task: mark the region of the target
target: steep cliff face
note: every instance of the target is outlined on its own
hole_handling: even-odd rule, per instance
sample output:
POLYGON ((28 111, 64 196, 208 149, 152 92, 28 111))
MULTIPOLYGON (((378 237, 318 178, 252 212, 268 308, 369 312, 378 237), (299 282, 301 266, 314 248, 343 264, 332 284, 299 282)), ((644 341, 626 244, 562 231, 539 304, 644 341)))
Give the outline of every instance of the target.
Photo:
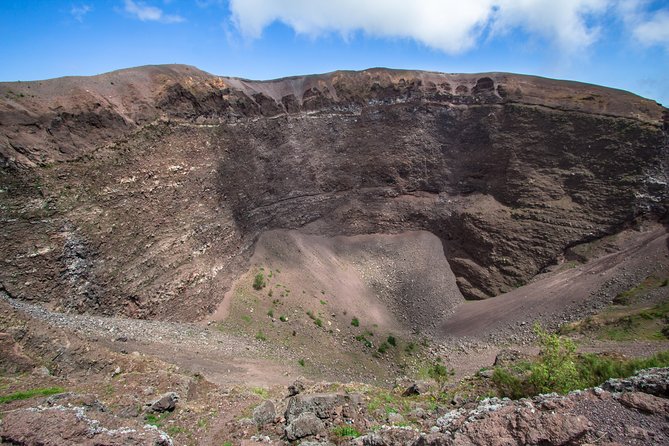
POLYGON ((296 228, 311 234, 340 235, 427 230, 438 236, 463 296, 476 299, 494 296, 525 283, 573 245, 613 233, 639 219, 661 219, 666 211, 669 114, 663 107, 629 93, 583 84, 507 74, 458 75, 376 69, 259 82, 211 76, 189 66, 142 67, 89 78, 66 78, 40 82, 0 84, 0 147, 3 233, 1 282, 9 294, 79 311, 122 312, 131 316, 194 319, 211 311, 248 260, 258 235, 269 229, 296 228))

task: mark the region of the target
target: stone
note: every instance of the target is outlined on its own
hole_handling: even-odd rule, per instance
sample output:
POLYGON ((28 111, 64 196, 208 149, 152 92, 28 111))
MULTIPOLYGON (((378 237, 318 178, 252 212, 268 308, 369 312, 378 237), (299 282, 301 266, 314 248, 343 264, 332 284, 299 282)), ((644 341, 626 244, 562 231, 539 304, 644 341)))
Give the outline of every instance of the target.
POLYGON ((292 420, 285 429, 286 437, 290 442, 305 437, 317 435, 325 431, 325 425, 313 412, 304 412, 292 420))
POLYGON ((271 400, 265 400, 258 406, 254 409, 253 414, 253 419, 256 424, 260 426, 271 423, 275 420, 276 416, 276 411, 275 406, 271 400))
POLYGON ((139 428, 118 428, 116 420, 102 412, 96 412, 92 414, 84 407, 69 407, 58 406, 31 408, 11 411, 4 414, 0 430, 1 444, 56 446, 87 446, 110 445, 139 446, 172 446, 172 441, 168 435, 151 426, 147 426, 139 428))
POLYGON ((294 396, 304 391, 305 387, 302 381, 298 380, 296 380, 289 386, 288 387, 289 396, 294 396))
POLYGON ((420 395, 425 393, 430 389, 430 384, 424 381, 416 381, 407 387, 403 393, 403 396, 407 396, 420 395))
POLYGON ((179 399, 179 396, 174 392, 167 392, 156 399, 147 404, 149 407, 149 411, 157 413, 160 413, 174 410, 179 399))
POLYGON ((301 414, 307 412, 314 413, 319 419, 331 419, 342 415, 350 417, 353 409, 361 404, 362 400, 361 394, 325 393, 320 394, 298 395, 290 398, 285 413, 285 419, 289 423, 301 414))

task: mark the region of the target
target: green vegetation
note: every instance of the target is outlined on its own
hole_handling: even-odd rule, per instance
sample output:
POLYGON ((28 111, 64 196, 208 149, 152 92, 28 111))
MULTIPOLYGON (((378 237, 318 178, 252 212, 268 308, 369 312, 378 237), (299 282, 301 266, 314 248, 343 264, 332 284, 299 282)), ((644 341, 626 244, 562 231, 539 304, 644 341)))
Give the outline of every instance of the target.
POLYGON ((260 387, 254 387, 250 390, 255 394, 260 396, 263 398, 267 398, 269 397, 269 393, 267 389, 260 387))
POLYGON ((287 320, 288 320, 286 316, 282 315, 279 318, 280 321, 283 322, 287 322, 287 320))
POLYGON ((447 382, 449 377, 453 375, 454 371, 449 369, 438 361, 421 370, 420 375, 424 377, 430 378, 434 380, 440 384, 447 382))
POLYGON ((668 278, 663 279, 653 275, 647 277, 640 283, 636 286, 618 294, 614 299, 612 303, 619 305, 628 305, 635 302, 638 298, 646 292, 656 288, 668 286, 669 282, 668 278))
POLYGON ((314 321, 315 325, 319 326, 317 327, 322 327, 323 325, 323 323, 321 319, 320 318, 316 318, 314 321))
POLYGON ((10 402, 32 398, 38 396, 48 396, 64 392, 64 389, 60 387, 50 387, 48 388, 40 388, 23 391, 15 392, 8 395, 0 396, 0 404, 8 403, 10 402))
POLYGON ((260 330, 256 333, 255 338, 256 339, 262 341, 266 341, 267 339, 266 335, 260 330))
POLYGON ((267 315, 271 318, 275 317, 274 316, 273 311, 273 309, 270 309, 267 313, 267 315))
POLYGON ((368 348, 372 348, 373 346, 372 342, 367 339, 364 335, 359 335, 355 337, 356 340, 362 343, 368 348))
POLYGON ((337 427, 332 430, 333 434, 340 437, 345 437, 356 438, 362 435, 360 432, 352 426, 343 425, 337 427))
POLYGON ((255 290, 259 290, 265 287, 266 285, 264 277, 264 273, 260 272, 255 275, 253 283, 253 287, 255 290))
POLYGON ((570 391, 599 385, 610 378, 619 378, 629 376, 644 368, 669 366, 669 351, 660 353, 649 358, 626 360, 592 354, 576 355, 576 346, 572 340, 547 333, 537 325, 535 329, 539 337, 541 351, 537 360, 532 362, 524 362, 509 368, 496 367, 492 379, 500 394, 514 399, 552 392, 564 394, 570 391))
POLYGON ((589 317, 581 321, 567 325, 560 330, 562 334, 573 332, 590 333, 596 338, 617 341, 640 340, 660 340, 668 338, 665 332, 669 331, 669 301, 649 308, 626 308, 612 307, 601 314, 589 317))
POLYGON ((390 347, 390 346, 387 342, 383 342, 379 347, 377 351, 378 351, 378 353, 384 354, 390 347))
POLYGON ((305 367, 305 360, 302 358, 301 357, 298 361, 298 363, 301 367, 305 367))
POLYGON ((326 305, 328 303, 324 300, 320 300, 320 304, 322 305, 326 305))
POLYGON ((172 412, 165 412, 160 414, 156 414, 150 413, 145 415, 145 420, 146 424, 153 425, 151 426, 161 427, 162 423, 171 413, 172 412))
POLYGON ((397 342, 395 337, 391 335, 390 334, 387 338, 386 342, 390 345, 394 347, 396 347, 397 346, 397 342))
POLYGON ((355 327, 359 327, 360 323, 358 318, 354 317, 351 321, 351 325, 355 327))

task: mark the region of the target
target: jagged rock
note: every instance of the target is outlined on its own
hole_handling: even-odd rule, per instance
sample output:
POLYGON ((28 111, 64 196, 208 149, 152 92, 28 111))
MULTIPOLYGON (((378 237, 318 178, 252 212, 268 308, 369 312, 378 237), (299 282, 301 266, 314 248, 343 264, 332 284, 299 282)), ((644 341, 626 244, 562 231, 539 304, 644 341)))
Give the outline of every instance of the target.
POLYGON ((430 384, 424 381, 417 381, 408 386, 403 393, 403 396, 407 396, 418 395, 426 393, 430 389, 430 384))
POLYGON ((311 412, 305 412, 294 418, 286 427, 285 430, 286 437, 289 441, 293 441, 302 438, 319 434, 325 430, 325 426, 321 419, 311 412))
POLYGON ((288 387, 289 396, 294 396, 304 391, 305 386, 304 385, 302 381, 298 380, 296 380, 289 386, 288 387))
POLYGON ((669 398, 669 368, 652 368, 638 372, 634 377, 619 379, 610 379, 602 385, 602 389, 613 392, 622 392, 639 391, 666 398, 669 398))
POLYGON ((351 417, 355 414, 350 411, 355 411, 362 401, 361 395, 357 394, 346 394, 333 393, 329 394, 320 394, 298 395, 290 398, 285 414, 285 418, 289 423, 303 413, 312 413, 321 419, 330 419, 338 416, 351 417))
POLYGON ((144 446, 148 445, 157 446, 172 446, 172 440, 168 435, 152 427, 146 426, 140 429, 132 429, 120 427, 114 427, 114 420, 98 412, 93 419, 83 407, 69 407, 58 406, 47 408, 32 408, 12 411, 5 414, 0 425, 0 441, 17 446, 94 446, 105 445, 144 446))
POLYGON ((276 417, 276 411, 275 406, 271 400, 265 400, 258 406, 254 409, 253 414, 253 419, 257 425, 264 425, 273 422, 276 417))
POLYGON ((167 392, 156 399, 147 404, 149 411, 159 413, 170 411, 174 410, 179 399, 179 396, 174 392, 167 392))

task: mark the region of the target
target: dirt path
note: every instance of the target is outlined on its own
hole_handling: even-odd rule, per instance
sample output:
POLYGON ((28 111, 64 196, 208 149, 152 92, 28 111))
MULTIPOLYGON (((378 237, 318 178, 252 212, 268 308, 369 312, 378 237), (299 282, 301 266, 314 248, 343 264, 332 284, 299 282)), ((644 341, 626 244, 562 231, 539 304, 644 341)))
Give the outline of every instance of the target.
POLYGON ((486 300, 466 302, 457 308, 454 315, 440 325, 441 335, 451 338, 465 337, 499 342, 507 339, 518 341, 529 339, 533 322, 538 320, 550 327, 556 327, 568 321, 583 318, 591 311, 608 304, 617 293, 633 287, 655 270, 668 262, 668 237, 665 227, 657 227, 649 231, 637 233, 625 240, 620 251, 606 255, 582 265, 537 280, 527 285, 500 296, 486 300))
POLYGON ((256 340, 221 332, 212 326, 203 326, 195 324, 82 315, 75 315, 52 312, 40 306, 19 301, 3 296, 10 305, 36 319, 56 327, 70 331, 87 340, 97 342, 111 350, 129 353, 134 351, 155 357, 189 371, 202 374, 211 382, 224 386, 239 384, 262 386, 290 383, 298 373, 293 367, 288 365, 287 358, 292 358, 290 352, 277 346, 269 346, 256 340))

